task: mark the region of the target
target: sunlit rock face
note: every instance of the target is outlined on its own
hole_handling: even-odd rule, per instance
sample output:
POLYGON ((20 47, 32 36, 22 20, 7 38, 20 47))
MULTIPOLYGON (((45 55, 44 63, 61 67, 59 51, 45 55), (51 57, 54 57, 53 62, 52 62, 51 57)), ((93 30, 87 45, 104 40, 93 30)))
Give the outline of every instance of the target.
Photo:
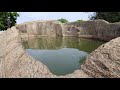
POLYGON ((68 25, 64 24, 63 26, 62 24, 62 36, 65 37, 69 37, 67 36, 74 37, 72 36, 77 37, 78 37, 78 33, 79 29, 78 29, 72 25, 68 25))
POLYGON ((70 36, 86 38, 91 38, 103 40, 108 41, 115 38, 120 36, 120 23, 110 23, 106 21, 102 20, 92 20, 80 22, 71 22, 63 24, 58 21, 52 20, 50 21, 36 21, 24 23, 16 25, 16 27, 22 35, 22 36, 26 37, 26 35, 39 37, 40 36, 48 36, 52 37, 65 36, 63 37, 68 36, 66 37, 70 36))
POLYGON ((1 42, 0 47, 1 45, 0 50, 0 77, 4 78, 15 77, 47 77, 44 75, 48 75, 48 76, 52 75, 45 65, 40 62, 35 60, 30 56, 26 53, 21 43, 21 39, 19 35, 18 30, 14 27, 11 28, 4 32, 0 35, 0 44, 1 42))
POLYGON ((33 36, 37 36, 35 37, 42 36, 47 36, 54 37, 58 36, 56 37, 61 36, 74 36, 78 37, 78 31, 79 31, 76 27, 69 25, 63 24, 58 21, 53 21, 54 20, 50 21, 37 21, 24 23, 16 25, 17 30, 18 29, 22 36, 26 35, 33 36))
POLYGON ((119 37, 115 39, 114 39, 107 43, 102 45, 90 54, 89 55, 86 60, 84 65, 81 66, 82 69, 81 70, 85 72, 88 75, 92 77, 99 78, 120 78, 120 37, 119 37))
MULTIPOLYGON (((86 59, 85 63, 82 65, 80 70, 76 70, 72 73, 64 76, 57 76, 51 73, 47 67, 46 65, 45 65, 41 62, 34 59, 30 56, 27 54, 22 45, 20 35, 21 35, 20 30, 26 34, 29 35, 33 34, 35 35, 39 32, 39 34, 44 33, 41 35, 52 36, 63 36, 63 31, 64 25, 62 26, 61 24, 57 23, 57 24, 50 21, 48 25, 48 22, 45 22, 47 23, 39 22, 43 24, 41 26, 43 26, 38 28, 45 28, 40 31, 38 31, 36 30, 40 30, 36 28, 38 24, 36 22, 32 23, 32 25, 31 27, 31 23, 27 23, 10 28, 6 31, 1 34, 0 35, 0 77, 3 78, 9 78, 13 77, 22 78, 35 78, 33 77, 42 78, 84 78, 82 77, 91 78, 89 77, 98 78, 102 78, 100 77, 107 78, 112 78, 117 77, 115 78, 120 78, 120 36, 119 28, 120 30, 120 24, 118 23, 109 23, 105 21, 101 20, 97 20, 99 21, 88 21, 84 22, 81 24, 78 23, 74 25, 72 22, 73 27, 77 28, 77 29, 74 34, 76 33, 77 34, 81 37, 96 38, 106 40, 112 40, 106 43, 107 44, 102 45, 90 54, 88 56, 86 59), (57 28, 55 29, 53 31, 53 28, 57 28), (45 30, 45 31, 41 31, 43 30, 45 30), (77 33, 76 32, 76 31, 79 32, 77 33), (35 28, 35 31, 32 30, 34 30, 35 28), (115 38, 117 39, 112 39, 115 38)), ((70 30, 65 30, 68 31, 70 30)))
POLYGON ((44 78, 71 78, 76 77, 74 78, 91 77, 99 78, 102 77, 120 77, 120 65, 119 67, 120 61, 120 37, 112 40, 109 42, 101 46, 90 54, 89 55, 86 60, 84 64, 82 65, 80 70, 77 70, 71 74, 70 74, 63 76, 57 76, 51 73, 47 67, 42 63, 41 62, 34 59, 26 53, 21 43, 21 39, 17 29, 15 27, 11 27, 13 28, 9 29, 1 34, 0 37, 0 58, 0 77, 5 77, 3 78, 10 77, 19 77, 23 78, 27 77, 35 78, 33 77, 44 78))
POLYGON ((78 32, 79 36, 77 37, 91 38, 103 40, 108 41, 115 38, 120 36, 120 23, 119 22, 117 23, 110 23, 106 21, 102 20, 89 20, 91 21, 76 22, 66 23, 66 25, 70 25, 71 27, 71 25, 75 27, 79 30, 78 32))
POLYGON ((48 36, 54 37, 57 36, 62 36, 62 30, 61 23, 57 21, 33 21, 35 22, 31 22, 20 24, 19 23, 16 27, 19 31, 20 33, 24 34, 33 35, 48 36))
POLYGON ((57 76, 51 73, 49 69, 48 69, 46 65, 45 65, 41 62, 34 59, 32 58, 34 57, 29 56, 25 50, 24 49, 21 42, 22 42, 20 36, 19 32, 18 31, 15 27, 11 27, 13 28, 10 28, 6 31, 1 34, 0 37, 0 44, 1 42, 0 47, 0 78, 72 78, 77 77, 75 78, 79 77, 77 78, 87 77, 87 75, 83 72, 80 70, 76 71, 72 74, 70 74, 63 76, 57 76), (78 72, 79 71, 81 72, 78 72))

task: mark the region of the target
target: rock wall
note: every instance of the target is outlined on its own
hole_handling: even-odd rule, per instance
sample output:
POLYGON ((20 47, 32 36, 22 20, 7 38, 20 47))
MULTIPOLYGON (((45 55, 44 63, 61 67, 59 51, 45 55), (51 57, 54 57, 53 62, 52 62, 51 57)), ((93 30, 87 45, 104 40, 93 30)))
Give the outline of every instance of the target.
POLYGON ((107 21, 101 20, 89 20, 91 21, 75 22, 67 23, 63 24, 57 21, 39 21, 29 22, 21 24, 16 25, 16 27, 23 36, 27 34, 27 35, 32 36, 49 36, 53 37, 60 36, 73 36, 78 37, 91 38, 103 40, 108 41, 115 38, 120 36, 120 23, 108 23, 107 21))
POLYGON ((18 31, 15 27, 11 27, 13 28, 10 28, 6 31, 1 34, 0 37, 0 78, 74 78, 74 77, 76 78, 87 77, 87 76, 84 72, 80 70, 76 70, 73 74, 69 74, 64 76, 57 76, 52 74, 46 66, 47 65, 45 65, 39 61, 36 60, 27 54, 27 53, 24 49, 21 42, 22 42, 20 36, 19 32, 18 31))
POLYGON ((120 23, 110 23, 106 21, 102 20, 92 20, 88 21, 84 21, 80 23, 81 22, 77 22, 67 23, 65 24, 71 26, 71 25, 77 28, 78 30, 78 32, 79 36, 77 37, 91 38, 103 40, 108 41, 115 38, 120 36, 120 23))
POLYGON ((53 21, 53 20, 51 21, 37 21, 24 23, 16 25, 16 27, 19 31, 19 33, 23 36, 21 37, 26 37, 26 35, 38 37, 41 36, 48 36, 52 37, 61 36, 74 36, 78 37, 78 29, 75 27, 71 25, 66 25, 61 23, 57 21, 53 21))
POLYGON ((27 54, 22 45, 21 42, 20 34, 19 34, 17 29, 15 27, 11 27, 13 28, 10 28, 6 31, 1 34, 0 37, 0 78, 102 78, 120 78, 120 41, 120 37, 117 38, 112 40, 109 42, 100 46, 87 57, 85 63, 81 66, 81 70, 77 70, 70 74, 63 76, 59 76, 53 75, 45 65, 39 61, 36 60, 27 54))
POLYGON ((120 37, 119 37, 115 39, 114 39, 107 43, 102 45, 97 49, 90 54, 89 55, 86 59, 85 64, 81 66, 81 70, 89 76, 97 78, 120 78, 120 37))
POLYGON ((13 28, 9 29, 1 34, 0 37, 0 77, 4 78, 17 77, 44 77, 42 76, 46 77, 45 75, 49 76, 52 75, 45 65, 44 65, 40 62, 36 60, 35 60, 30 56, 26 53, 21 43, 21 41, 18 31, 15 27, 11 27, 13 28))
MULTIPOLYGON (((37 32, 32 31, 33 29, 37 27, 37 22, 36 25, 33 23, 31 24, 34 26, 29 26, 27 22, 27 24, 18 25, 14 27, 10 28, 6 31, 1 34, 0 35, 0 77, 3 78, 13 78, 11 77, 18 78, 35 78, 33 77, 40 78, 92 78, 102 78, 100 77, 107 78, 120 78, 120 37, 117 36, 119 36, 120 35, 119 28, 120 27, 119 23, 114 23, 112 24, 104 21, 99 20, 97 21, 87 21, 81 24, 79 23, 69 23, 59 26, 62 24, 60 24, 57 26, 56 27, 60 26, 62 28, 62 36, 63 34, 66 36, 71 36, 71 35, 75 36, 79 35, 79 37, 97 38, 100 39, 109 40, 116 37, 117 37, 119 38, 114 39, 107 43, 99 47, 94 51, 90 54, 88 56, 86 59, 85 63, 82 65, 80 70, 77 70, 71 74, 70 74, 63 76, 59 76, 53 75, 45 65, 39 61, 36 60, 27 54, 22 45, 20 35, 21 35, 21 31, 19 30, 23 30, 27 35, 31 35, 34 32, 35 36, 37 32), (74 34, 72 34, 72 29, 74 26, 75 30, 74 34), (69 32, 68 35, 66 35, 66 32, 69 32)), ((41 29, 42 30, 53 30, 52 29, 54 25, 53 22, 51 25, 49 24, 47 29, 43 25, 44 29, 41 29)), ((57 36, 57 33, 53 34, 48 34, 50 33, 45 32, 45 35, 52 36, 57 36)), ((61 29, 58 29, 58 33, 60 31, 61 33, 61 29)), ((35 29, 35 30, 39 30, 39 29, 35 29)), ((44 24, 46 24, 45 21, 44 24)))
POLYGON ((80 29, 78 29, 72 25, 63 24, 62 27, 62 36, 65 37, 71 36, 76 37, 78 37, 79 33, 78 35, 79 30, 80 29))
POLYGON ((58 36, 62 36, 62 28, 60 23, 56 21, 36 21, 32 22, 24 23, 16 25, 16 27, 19 31, 21 34, 36 35, 45 36, 49 36, 53 37, 58 36))

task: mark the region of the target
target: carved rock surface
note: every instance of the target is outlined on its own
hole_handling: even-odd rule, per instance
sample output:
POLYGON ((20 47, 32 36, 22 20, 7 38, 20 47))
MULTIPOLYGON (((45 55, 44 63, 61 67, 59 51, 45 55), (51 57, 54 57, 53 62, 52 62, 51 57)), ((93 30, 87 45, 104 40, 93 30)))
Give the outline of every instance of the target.
POLYGON ((102 40, 108 41, 115 38, 120 36, 120 23, 119 22, 115 23, 110 23, 104 20, 88 20, 90 21, 76 22, 67 23, 64 25, 73 26, 75 27, 79 30, 78 33, 79 34, 78 37, 86 38, 90 38, 102 40))
POLYGON ((16 25, 16 27, 22 35, 22 37, 35 36, 37 37, 42 36, 48 36, 52 37, 61 36, 72 36, 86 38, 91 38, 103 40, 108 41, 115 38, 120 36, 120 25, 119 21, 118 23, 110 23, 104 20, 92 20, 80 22, 71 22, 63 24, 59 22, 54 20, 49 20, 51 21, 36 21, 28 22, 16 25))
POLYGON ((88 56, 86 60, 84 65, 81 66, 81 70, 89 76, 97 78, 120 78, 120 37, 119 37, 115 39, 114 39, 109 42, 106 42, 108 43, 102 45, 90 54, 88 56))
POLYGON ((119 30, 120 24, 118 23, 109 23, 105 21, 101 20, 97 20, 99 21, 88 21, 81 23, 83 24, 77 23, 67 23, 63 25, 55 21, 54 23, 50 21, 48 25, 48 22, 39 22, 40 26, 39 28, 45 28, 43 29, 37 29, 38 21, 34 23, 26 23, 10 28, 6 31, 2 32, 0 35, 0 77, 3 78, 13 78, 11 77, 18 78, 66 78, 102 78, 120 78, 120 38, 120 34, 119 30), (53 36, 62 36, 66 35, 71 36, 77 36, 81 37, 96 38, 106 40, 112 40, 102 45, 95 50, 90 54, 88 56, 86 59, 85 63, 82 65, 80 70, 77 70, 70 74, 68 74, 64 76, 57 76, 51 73, 47 67, 46 65, 45 65, 41 62, 36 60, 27 54, 27 53, 24 49, 21 42, 21 34, 31 35, 32 34, 36 35, 38 31, 40 35, 53 36), (40 34, 42 30, 46 30, 44 33, 40 34), (46 32, 49 30, 48 32, 52 32, 50 34, 46 32), (57 28, 55 29, 53 31, 53 28, 57 28), (72 31, 74 32, 72 35, 72 31), (35 30, 35 31, 32 30, 36 29, 35 30), (24 31, 19 31, 22 30, 24 31), (112 39, 115 38, 117 39, 112 39))
POLYGON ((27 54, 27 53, 24 49, 22 45, 20 35, 18 31, 15 27, 11 27, 13 28, 10 28, 6 31, 1 34, 0 37, 0 78, 78 78, 87 77, 87 75, 83 72, 79 70, 81 72, 75 71, 73 74, 69 74, 64 76, 57 76, 52 74, 49 70, 46 65, 45 65, 41 62, 36 60, 27 54))

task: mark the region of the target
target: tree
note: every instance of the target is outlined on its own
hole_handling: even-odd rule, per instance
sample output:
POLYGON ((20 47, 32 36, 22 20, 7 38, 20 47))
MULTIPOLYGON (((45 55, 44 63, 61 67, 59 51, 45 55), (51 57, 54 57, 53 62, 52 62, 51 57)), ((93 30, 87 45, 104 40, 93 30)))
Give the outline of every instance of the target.
POLYGON ((7 28, 9 28, 15 25, 16 24, 16 20, 19 15, 17 12, 0 12, 0 31, 3 30, 7 30, 7 28))
POLYGON ((83 22, 83 20, 78 20, 75 22, 83 22))
POLYGON ((117 22, 119 22, 120 20, 120 12, 95 12, 92 16, 88 17, 92 20, 101 19, 103 19, 107 21, 112 23, 117 22))
POLYGON ((57 20, 61 22, 61 23, 65 23, 69 21, 63 18, 57 20))

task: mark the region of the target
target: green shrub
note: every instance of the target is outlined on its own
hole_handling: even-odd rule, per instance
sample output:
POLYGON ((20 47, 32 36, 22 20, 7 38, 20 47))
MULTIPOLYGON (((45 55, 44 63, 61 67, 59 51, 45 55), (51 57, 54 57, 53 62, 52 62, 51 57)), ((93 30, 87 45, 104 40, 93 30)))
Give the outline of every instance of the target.
POLYGON ((61 23, 65 23, 69 21, 63 18, 57 20, 61 22, 61 23))
POLYGON ((19 13, 15 12, 0 12, 0 31, 3 30, 7 30, 7 28, 9 28, 15 25, 16 23, 17 17, 19 17, 19 13))
POLYGON ((83 22, 83 20, 78 20, 75 22, 83 22))
POLYGON ((92 13, 94 14, 89 16, 90 20, 93 20, 102 19, 111 23, 120 22, 120 12, 94 12, 96 13, 92 13))

